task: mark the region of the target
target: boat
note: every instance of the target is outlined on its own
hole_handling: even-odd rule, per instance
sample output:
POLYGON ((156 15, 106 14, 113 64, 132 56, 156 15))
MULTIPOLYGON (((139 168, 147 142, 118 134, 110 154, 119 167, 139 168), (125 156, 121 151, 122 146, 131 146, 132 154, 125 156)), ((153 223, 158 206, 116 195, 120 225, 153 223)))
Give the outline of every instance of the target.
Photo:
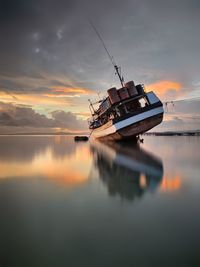
POLYGON ((91 117, 88 121, 90 130, 91 130, 90 136, 102 140, 115 141, 120 140, 133 139, 137 140, 139 135, 144 133, 161 123, 163 119, 163 104, 153 91, 147 93, 143 84, 134 85, 136 84, 132 81, 124 83, 124 79, 121 73, 121 68, 116 63, 114 59, 110 54, 99 32, 92 22, 90 23, 100 40, 115 70, 120 82, 120 88, 113 87, 107 90, 107 96, 100 100, 94 103, 90 102, 89 106, 91 113, 91 117), (95 108, 94 104, 98 104, 97 108, 95 108))
POLYGON ((116 87, 111 88, 107 90, 108 95, 101 100, 95 103, 90 102, 90 105, 89 105, 92 115, 89 121, 89 128, 91 131, 91 136, 98 139, 106 141, 113 141, 129 139, 137 139, 139 135, 144 133, 161 123, 163 119, 163 104, 153 91, 146 92, 144 85, 142 84, 135 85, 134 81, 130 81, 122 84, 121 88, 117 89, 116 87), (97 108, 95 108, 95 104, 99 104, 97 108))
POLYGON ((88 141, 89 137, 88 139, 88 136, 75 136, 74 139, 74 141, 88 141))

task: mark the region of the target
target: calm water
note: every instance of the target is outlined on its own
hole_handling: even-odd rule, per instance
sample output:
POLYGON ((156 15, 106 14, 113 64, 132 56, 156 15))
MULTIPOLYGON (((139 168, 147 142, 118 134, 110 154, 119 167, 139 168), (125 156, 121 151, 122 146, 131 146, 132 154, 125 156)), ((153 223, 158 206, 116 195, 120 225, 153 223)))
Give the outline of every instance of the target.
POLYGON ((0 136, 0 254, 1 266, 35 266, 40 267, 53 266, 57 267, 68 266, 137 266, 200 266, 200 137, 145 137, 144 143, 139 147, 129 144, 104 145, 97 142, 75 143, 72 137, 60 136, 0 136))

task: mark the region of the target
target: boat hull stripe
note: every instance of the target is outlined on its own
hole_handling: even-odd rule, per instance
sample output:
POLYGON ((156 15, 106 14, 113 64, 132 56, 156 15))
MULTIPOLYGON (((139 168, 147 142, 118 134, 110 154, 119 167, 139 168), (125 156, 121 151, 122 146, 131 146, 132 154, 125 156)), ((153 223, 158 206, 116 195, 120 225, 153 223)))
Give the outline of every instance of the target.
POLYGON ((94 129, 93 134, 96 138, 97 137, 105 136, 116 132, 117 131, 122 129, 130 125, 146 119, 156 115, 161 114, 164 112, 163 107, 158 107, 153 109, 139 114, 123 120, 123 121, 118 122, 111 126, 103 130, 98 129, 98 131, 95 131, 94 129))

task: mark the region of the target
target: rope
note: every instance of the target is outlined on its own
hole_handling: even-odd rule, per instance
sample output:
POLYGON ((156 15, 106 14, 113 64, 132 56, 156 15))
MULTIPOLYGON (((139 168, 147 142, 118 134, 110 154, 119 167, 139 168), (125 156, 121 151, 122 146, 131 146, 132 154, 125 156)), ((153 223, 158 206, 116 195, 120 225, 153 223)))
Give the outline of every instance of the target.
POLYGON ((113 56, 111 56, 107 48, 106 47, 106 46, 103 39, 95 26, 89 18, 88 20, 89 22, 92 27, 96 33, 100 40, 108 56, 110 60, 114 67, 116 64, 114 60, 113 56))
POLYGON ((200 97, 192 97, 194 98, 184 99, 176 100, 166 101, 162 103, 166 104, 164 105, 171 104, 178 102, 182 102, 193 101, 200 100, 200 97))
POLYGON ((88 138, 89 140, 91 135, 93 131, 94 130, 91 130, 90 134, 89 134, 88 138))

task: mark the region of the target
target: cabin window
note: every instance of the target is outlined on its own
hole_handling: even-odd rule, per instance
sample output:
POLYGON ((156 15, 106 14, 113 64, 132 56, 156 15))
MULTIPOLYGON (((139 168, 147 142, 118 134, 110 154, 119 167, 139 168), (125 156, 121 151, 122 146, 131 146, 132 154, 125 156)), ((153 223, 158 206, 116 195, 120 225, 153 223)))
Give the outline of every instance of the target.
POLYGON ((139 99, 140 104, 142 108, 146 106, 147 104, 146 100, 144 98, 140 98, 142 99, 139 99))

